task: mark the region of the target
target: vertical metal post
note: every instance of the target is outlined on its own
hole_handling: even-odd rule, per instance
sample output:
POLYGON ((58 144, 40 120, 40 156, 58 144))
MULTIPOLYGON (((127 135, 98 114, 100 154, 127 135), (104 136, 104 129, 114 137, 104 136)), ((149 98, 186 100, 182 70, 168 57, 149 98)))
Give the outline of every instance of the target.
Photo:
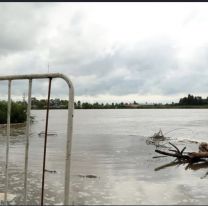
POLYGON ((47 140, 48 124, 49 113, 50 101, 51 86, 51 82, 52 78, 50 76, 49 81, 48 93, 47 106, 46 118, 45 131, 45 135, 44 148, 43 163, 42 178, 42 185, 41 200, 41 205, 43 205, 44 195, 44 189, 45 173, 45 166, 46 156, 47 140))
POLYGON ((6 157, 5 174, 5 191, 4 200, 5 204, 7 204, 7 200, 8 184, 8 169, 9 153, 9 149, 10 133, 10 123, 11 107, 11 80, 9 80, 8 83, 8 95, 7 116, 7 132, 6 149, 6 157))
POLYGON ((30 122, 30 118, 31 104, 31 99, 32 83, 32 79, 29 79, 28 96, 27 112, 27 116, 26 131, 26 138, 25 155, 25 162, 24 179, 24 203, 26 206, 27 202, 27 178, 28 162, 29 145, 30 122))
POLYGON ((73 124, 73 118, 74 100, 74 96, 73 87, 69 92, 68 110, 67 135, 66 153, 65 174, 65 182, 64 199, 64 205, 69 205, 69 198, 70 180, 70 174, 71 156, 71 148, 72 142, 73 124))

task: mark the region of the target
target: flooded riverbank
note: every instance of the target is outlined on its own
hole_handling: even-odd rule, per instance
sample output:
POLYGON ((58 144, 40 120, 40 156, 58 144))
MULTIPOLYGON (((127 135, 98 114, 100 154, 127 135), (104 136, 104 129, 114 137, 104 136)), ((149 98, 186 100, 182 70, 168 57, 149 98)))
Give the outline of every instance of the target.
MULTIPOLYGON (((167 135, 173 137, 180 149, 187 145, 187 151, 194 151, 198 150, 198 144, 188 140, 193 140, 198 142, 207 141, 208 133, 208 110, 180 109, 168 110, 161 110, 75 110, 72 152, 70 202, 75 205, 94 204, 199 204, 208 204, 206 196, 208 189, 207 185, 208 177, 205 175, 208 170, 208 165, 204 164, 197 167, 190 168, 186 168, 186 165, 166 165, 174 159, 170 157, 153 159, 152 157, 158 155, 154 152, 155 146, 146 144, 147 137, 159 131, 160 127, 165 132, 179 128, 167 135)), ((54 131, 58 134, 54 136, 49 136, 47 152, 47 163, 46 168, 54 173, 46 172, 46 193, 45 204, 63 204, 65 144, 66 128, 67 110, 52 110, 50 114, 49 129, 54 131)), ((35 120, 31 127, 30 147, 29 154, 28 204, 40 204, 41 181, 43 146, 43 138, 37 134, 44 130, 45 122, 45 111, 38 110, 33 110, 31 114, 35 116, 35 120)), ((11 131, 10 151, 9 164, 9 193, 16 195, 12 199, 11 204, 21 204, 23 200, 24 156, 25 140, 25 127, 19 127, 11 131)), ((4 191, 5 129, 0 128, 0 165, 1 169, 0 178, 0 193, 4 191)))

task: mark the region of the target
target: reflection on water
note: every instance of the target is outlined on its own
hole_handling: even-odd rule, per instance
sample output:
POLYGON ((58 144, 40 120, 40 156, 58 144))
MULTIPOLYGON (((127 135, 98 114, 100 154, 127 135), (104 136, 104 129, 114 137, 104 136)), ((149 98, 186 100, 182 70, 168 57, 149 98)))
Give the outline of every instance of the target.
MULTIPOLYGON (((168 135, 178 143, 177 145, 182 148, 186 146, 188 151, 194 151, 198 150, 198 142, 202 141, 206 141, 208 134, 207 126, 208 120, 208 110, 180 109, 147 110, 75 110, 72 152, 70 202, 75 205, 108 204, 203 204, 208 204, 206 196, 208 191, 207 185, 208 175, 207 177, 208 167, 204 162, 194 166, 173 163, 171 157, 161 158, 151 158, 156 155, 154 151, 155 146, 150 144, 146 144, 147 137, 152 135, 161 128, 165 133, 176 128, 187 128, 187 130, 176 130, 168 135)), ((48 136, 47 155, 47 160, 46 169, 53 172, 46 172, 46 191, 45 204, 63 204, 65 146, 67 110, 52 110, 50 113, 49 130, 55 131, 57 135, 48 136)), ((41 131, 44 131, 45 121, 45 111, 31 111, 35 118, 35 122, 31 125, 30 140, 28 178, 28 204, 40 204, 42 162, 44 138, 38 135, 41 131)), ((24 161, 25 141, 25 126, 12 129, 11 134, 9 164, 9 194, 16 195, 11 197, 11 204, 22 204, 23 198, 24 161)), ((6 128, 0 128, 0 195, 4 190, 4 169, 6 128)))

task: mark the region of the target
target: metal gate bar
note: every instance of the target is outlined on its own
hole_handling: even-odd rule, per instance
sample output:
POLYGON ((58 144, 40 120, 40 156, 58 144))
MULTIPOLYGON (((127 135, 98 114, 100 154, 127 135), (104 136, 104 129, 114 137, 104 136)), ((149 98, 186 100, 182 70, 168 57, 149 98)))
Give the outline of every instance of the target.
POLYGON ((8 99, 7 116, 7 133, 6 150, 6 156, 5 173, 5 192, 4 201, 7 202, 7 198, 8 184, 8 168, 9 152, 9 148, 10 132, 10 123, 11 107, 11 80, 9 80, 8 83, 8 99))
POLYGON ((45 166, 46 154, 47 144, 47 140, 48 124, 49 113, 50 105, 50 101, 51 87, 51 83, 52 79, 50 77, 49 79, 48 93, 47 104, 46 120, 45 131, 45 135, 44 148, 43 163, 42 179, 42 185, 41 200, 41 205, 43 205, 44 197, 44 191, 45 175, 45 166))
POLYGON ((31 101, 32 85, 32 79, 29 79, 29 83, 28 96, 27 115, 27 119, 26 122, 27 120, 26 127, 26 138, 25 155, 25 166, 24 177, 25 175, 24 184, 24 203, 26 206, 27 202, 27 178, 28 162, 29 145, 29 140, 30 124, 30 117, 31 105, 31 101))
MULTIPOLYGON (((29 140, 30 122, 31 100, 32 83, 32 79, 45 79, 62 78, 67 84, 69 88, 68 112, 67 127, 66 147, 65 166, 65 173, 64 196, 64 205, 68 205, 69 203, 69 198, 70 176, 70 170, 71 152, 73 121, 74 99, 74 90, 73 85, 70 79, 66 76, 62 74, 58 73, 49 73, 47 74, 38 74, 22 75, 18 75, 0 76, 0 81, 7 80, 8 82, 8 96, 7 119, 7 140, 6 153, 5 176, 5 194, 4 199, 6 204, 7 202, 8 180, 8 171, 9 151, 10 129, 11 102, 11 84, 12 80, 20 80, 27 79, 29 80, 28 99, 27 111, 26 130, 26 136, 25 157, 24 180, 24 203, 27 204, 27 178, 28 162, 29 140)), ((44 187, 43 187, 41 199, 45 198, 44 197, 44 187)), ((45 135, 45 139, 47 136, 47 130, 46 128, 45 135)), ((42 199, 40 204, 43 204, 43 200, 42 199)), ((48 114, 46 120, 47 122, 48 120, 48 114)), ((50 85, 50 80, 49 82, 50 85)), ((49 98, 50 100, 50 95, 49 98)), ((47 140, 46 138, 45 141, 47 140)), ((43 173, 45 172, 44 170, 43 173)))

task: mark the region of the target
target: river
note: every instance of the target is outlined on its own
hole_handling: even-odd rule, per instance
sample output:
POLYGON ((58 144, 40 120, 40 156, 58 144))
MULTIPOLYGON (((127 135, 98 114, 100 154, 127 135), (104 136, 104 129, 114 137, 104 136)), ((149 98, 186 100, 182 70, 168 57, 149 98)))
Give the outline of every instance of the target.
MULTIPOLYGON (((187 147, 187 151, 198 151, 198 143, 191 142, 190 139, 199 142, 204 141, 208 141, 208 109, 117 109, 115 110, 75 110, 74 115, 74 120, 72 150, 70 203, 76 205, 84 205, 125 204, 129 205, 144 204, 208 204, 207 196, 208 190, 206 173, 208 172, 208 164, 203 164, 188 168, 186 164, 176 165, 165 167, 160 167, 173 161, 174 159, 170 157, 160 158, 152 158, 157 155, 154 151, 156 146, 147 143, 148 137, 152 135, 160 129, 170 137, 177 144, 179 148, 187 147), (93 175, 97 178, 87 178, 86 175, 93 175)), ((66 131, 67 110, 50 110, 49 130, 57 133, 53 136, 48 136, 47 155, 47 160, 46 169, 56 171, 53 173, 46 172, 46 186, 44 204, 63 204, 65 143, 66 131)), ((45 122, 45 110, 32 110, 32 115, 36 118, 31 126, 29 156, 28 181, 28 204, 40 204, 41 180, 43 148, 44 138, 37 134, 44 130, 45 122)), ((10 204, 23 204, 23 198, 24 160, 25 140, 25 127, 12 128, 10 142, 9 171, 9 192, 10 204)), ((1 128, 0 133, 0 194, 4 193, 4 174, 5 148, 5 140, 6 130, 1 128)))

